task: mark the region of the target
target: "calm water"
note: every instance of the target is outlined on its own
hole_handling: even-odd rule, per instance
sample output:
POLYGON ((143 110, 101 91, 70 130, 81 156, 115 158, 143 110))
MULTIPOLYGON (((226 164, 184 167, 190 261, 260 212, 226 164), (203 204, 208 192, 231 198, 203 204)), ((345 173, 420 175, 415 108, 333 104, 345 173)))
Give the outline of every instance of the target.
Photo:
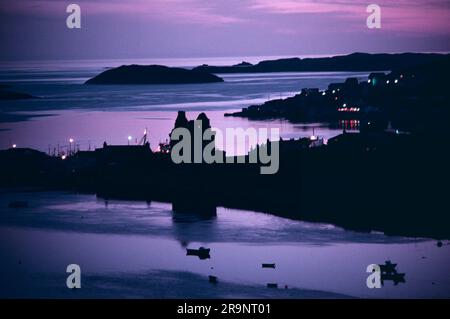
POLYGON ((47 296, 70 297, 288 297, 296 298, 311 297, 450 297, 450 278, 448 274, 450 263, 450 243, 445 241, 440 249, 433 240, 392 237, 377 233, 361 233, 346 231, 331 225, 300 222, 254 212, 219 208, 216 218, 202 219, 195 216, 177 215, 171 211, 171 205, 162 203, 111 201, 107 204, 93 196, 59 193, 11 193, 0 196, 0 255, 2 284, 0 290, 1 297, 16 296, 43 297, 47 296), (372 263, 383 264, 387 259, 398 264, 397 270, 405 275, 406 282, 395 285, 388 280, 381 289, 367 289, 365 268, 372 263), (79 264, 82 270, 82 289, 74 293, 65 288, 66 266, 72 263, 79 264), (201 260, 195 256, 186 256, 186 248, 197 248, 201 246, 211 248, 210 259, 201 260), (8 209, 9 200, 28 200, 29 209, 8 209), (207 275, 217 275, 219 283, 216 287, 208 282, 207 275), (276 263, 276 269, 262 269, 261 263, 276 263), (266 283, 278 283, 279 289, 265 288, 266 283))
MULTIPOLYGON (((434 240, 390 237, 379 234, 364 234, 342 230, 331 225, 298 222, 260 213, 219 208, 216 218, 201 219, 196 216, 175 215, 170 204, 112 201, 107 204, 93 196, 62 193, 0 193, 0 297, 178 297, 286 297, 293 298, 328 297, 450 297, 450 246, 447 241, 439 249, 434 240), (382 264, 387 260, 397 263, 399 272, 406 274, 406 283, 386 282, 382 289, 367 289, 365 268, 372 263, 382 264), (72 263, 80 264, 82 271, 82 289, 74 292, 65 288, 66 266, 72 263), (186 248, 197 248, 201 246, 211 248, 211 258, 204 260, 186 254, 186 248), (25 209, 10 209, 7 204, 14 200, 27 200, 30 207, 25 209), (219 284, 215 286, 208 283, 208 274, 219 277, 219 284), (276 269, 262 269, 260 263, 276 263, 276 269), (266 283, 278 283, 279 289, 266 289, 266 283)), ((68 61, 63 63, 32 63, 20 65, 2 64, 0 70, 0 83, 10 83, 15 90, 39 96, 39 100, 19 101, 0 101, 0 150, 14 143, 21 147, 34 147, 44 151, 67 144, 68 138, 74 138, 81 149, 98 147, 105 141, 114 144, 125 144, 129 135, 139 139, 147 127, 152 147, 165 140, 173 125, 177 110, 186 110, 191 118, 201 112, 207 112, 213 126, 222 129, 229 127, 278 127, 282 137, 310 136, 315 127, 315 134, 328 138, 341 132, 320 123, 296 125, 283 121, 248 121, 244 119, 223 117, 223 113, 273 98, 292 96, 304 87, 324 88, 331 82, 339 82, 350 76, 367 77, 362 73, 291 73, 222 75, 226 82, 217 84, 138 86, 86 86, 81 83, 107 67, 133 63, 151 63, 147 61, 68 61)), ((163 61, 167 65, 194 66, 205 61, 163 61)), ((231 64, 215 60, 212 64, 231 64)))
MULTIPOLYGON (((2 64, 0 70, 0 83, 10 83, 14 90, 31 94, 42 98, 34 100, 10 101, 0 101, 0 148, 7 148, 14 144, 20 146, 37 148, 44 151, 68 144, 69 138, 73 138, 81 149, 100 147, 104 141, 114 144, 127 144, 127 136, 132 136, 134 142, 142 136, 144 129, 148 129, 151 145, 154 149, 159 142, 165 141, 172 127, 178 110, 186 110, 190 119, 204 111, 211 119, 212 126, 222 129, 229 127, 268 127, 278 127, 282 138, 311 136, 313 127, 317 128, 314 134, 322 136, 326 139, 340 133, 339 129, 330 129, 327 125, 319 123, 304 125, 295 125, 282 121, 252 121, 236 118, 224 118, 223 113, 237 110, 250 105, 262 103, 268 99, 283 98, 296 94, 304 87, 326 88, 329 83, 342 81, 349 76, 355 76, 363 80, 367 77, 367 73, 350 73, 344 72, 243 74, 219 75, 226 79, 224 83, 181 85, 138 85, 116 86, 91 86, 83 85, 84 81, 104 70, 108 66, 135 63, 164 63, 170 65, 192 66, 202 64, 198 61, 177 60, 159 61, 92 61, 70 61, 55 63, 27 63, 20 65, 2 64)), ((225 61, 218 60, 211 63, 224 64, 225 61)), ((220 144, 219 148, 227 148, 220 144)))

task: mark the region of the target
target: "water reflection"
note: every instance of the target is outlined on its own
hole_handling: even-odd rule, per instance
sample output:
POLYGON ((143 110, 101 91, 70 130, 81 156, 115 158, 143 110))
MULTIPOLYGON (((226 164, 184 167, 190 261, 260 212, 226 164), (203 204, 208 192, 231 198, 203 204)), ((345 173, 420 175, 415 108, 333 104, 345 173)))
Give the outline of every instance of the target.
POLYGON ((23 296, 25 290, 33 296, 40 295, 45 290, 53 293, 61 291, 55 278, 64 281, 66 264, 77 262, 82 267, 85 285, 91 284, 96 296, 105 294, 115 296, 152 296, 181 297, 213 295, 231 296, 275 296, 303 297, 306 291, 315 291, 317 297, 336 296, 381 297, 450 297, 448 267, 450 263, 450 247, 445 240, 439 249, 435 241, 392 237, 376 234, 350 232, 328 225, 299 222, 264 214, 219 208, 216 217, 207 218, 193 214, 180 215, 172 212, 170 204, 152 202, 149 208, 147 203, 110 200, 107 208, 93 196, 58 193, 12 193, 7 196, 10 200, 27 200, 30 207, 22 209, 9 209, 4 195, 0 199, 0 261, 2 265, 2 282, 7 282, 1 289, 1 295, 7 294, 6 287, 16 285, 15 291, 23 296), (396 274, 387 265, 385 281, 391 281, 392 285, 386 284, 380 289, 368 289, 366 285, 366 266, 382 260, 393 260, 401 266, 401 271, 396 274), (145 278, 167 289, 151 291, 136 283, 136 278, 145 278), (209 250, 209 258, 201 259, 199 255, 187 256, 187 249, 198 250, 201 246, 209 250), (181 293, 167 285, 169 277, 160 272, 170 272, 170 280, 184 286, 181 293), (201 291, 211 287, 210 276, 217 277, 216 292, 201 291), (114 286, 113 292, 106 293, 101 280, 114 286), (279 289, 267 289, 267 283, 276 283, 279 289), (28 289, 25 283, 33 282, 30 276, 39 278, 28 289), (408 281, 403 282, 401 274, 408 273, 408 281))
POLYGON ((406 283, 405 278, 405 273, 398 273, 397 268, 396 270, 397 264, 393 264, 389 259, 388 261, 386 261, 384 265, 380 265, 381 275, 381 281, 382 285, 384 285, 384 281, 393 281, 394 285, 398 285, 400 283, 406 283))
POLYGON ((353 131, 361 129, 360 128, 360 120, 354 119, 352 120, 340 120, 338 123, 338 127, 342 129, 353 131))
MULTIPOLYGON (((199 236, 203 238, 208 238, 211 240, 215 240, 217 233, 217 214, 206 213, 178 212, 173 211, 172 215, 173 235, 180 243, 182 247, 187 247, 191 241, 197 241, 199 236)), ((208 253, 208 259, 209 257, 209 251, 208 253)))

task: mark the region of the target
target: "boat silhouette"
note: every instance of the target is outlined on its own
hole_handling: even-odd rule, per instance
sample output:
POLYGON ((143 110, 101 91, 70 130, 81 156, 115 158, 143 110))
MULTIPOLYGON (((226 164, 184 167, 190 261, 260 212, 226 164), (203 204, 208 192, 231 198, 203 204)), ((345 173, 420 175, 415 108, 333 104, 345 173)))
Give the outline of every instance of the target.
POLYGON ((394 285, 398 285, 400 283, 404 283, 406 282, 405 277, 405 273, 398 273, 397 268, 396 270, 397 264, 393 263, 389 260, 387 261, 386 261, 384 265, 378 265, 380 266, 381 274, 381 281, 382 285, 384 285, 384 281, 393 281, 394 285))
POLYGON ((210 249, 208 248, 201 247, 198 249, 191 249, 187 248, 186 251, 186 255, 189 256, 196 256, 200 258, 201 259, 209 259, 210 257, 210 249))

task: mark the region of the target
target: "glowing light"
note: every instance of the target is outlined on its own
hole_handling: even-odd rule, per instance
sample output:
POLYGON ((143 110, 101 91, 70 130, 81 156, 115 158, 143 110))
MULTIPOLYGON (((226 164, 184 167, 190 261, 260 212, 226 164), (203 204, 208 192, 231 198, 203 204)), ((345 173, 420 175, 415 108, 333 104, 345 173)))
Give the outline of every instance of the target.
POLYGON ((347 106, 345 102, 343 105, 343 107, 346 107, 347 106))
POLYGON ((132 136, 128 136, 128 141, 131 141, 132 140, 132 136))
POLYGON ((371 79, 370 79, 366 82, 371 83, 371 79))
POLYGON ((398 79, 395 79, 394 83, 398 83, 398 79))
POLYGON ((387 79, 386 84, 389 84, 390 81, 388 80, 387 79))
POLYGON ((310 138, 310 140, 315 140, 318 138, 315 136, 313 134, 310 138))
POLYGON ((61 158, 63 160, 67 159, 66 158, 66 155, 62 155, 61 158))
POLYGON ((334 90, 332 92, 334 95, 336 91, 334 90))
POLYGON ((360 110, 360 108, 351 108, 344 107, 336 109, 340 112, 359 112, 360 110))
POLYGON ((326 92, 322 92, 323 97, 325 94, 326 96, 326 92))
POLYGON ((13 144, 12 147, 15 148, 18 146, 15 144, 13 144))
POLYGON ((70 143, 73 143, 74 141, 73 137, 72 139, 71 137, 69 140, 70 143))

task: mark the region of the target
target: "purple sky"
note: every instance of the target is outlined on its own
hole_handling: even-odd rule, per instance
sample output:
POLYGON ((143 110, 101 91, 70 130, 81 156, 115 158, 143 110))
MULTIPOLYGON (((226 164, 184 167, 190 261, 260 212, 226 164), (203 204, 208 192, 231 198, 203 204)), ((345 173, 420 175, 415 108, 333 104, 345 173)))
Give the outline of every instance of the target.
POLYGON ((67 15, 65 7, 72 2, 59 0, 0 0, 0 60, 20 59, 132 58, 210 57, 235 56, 337 54, 356 52, 450 51, 450 0, 372 0, 368 1, 356 0, 127 0, 72 0, 82 7, 82 26, 81 30, 67 29, 65 22, 67 15), (366 6, 374 2, 382 7, 382 28, 377 30, 366 28, 366 6))

